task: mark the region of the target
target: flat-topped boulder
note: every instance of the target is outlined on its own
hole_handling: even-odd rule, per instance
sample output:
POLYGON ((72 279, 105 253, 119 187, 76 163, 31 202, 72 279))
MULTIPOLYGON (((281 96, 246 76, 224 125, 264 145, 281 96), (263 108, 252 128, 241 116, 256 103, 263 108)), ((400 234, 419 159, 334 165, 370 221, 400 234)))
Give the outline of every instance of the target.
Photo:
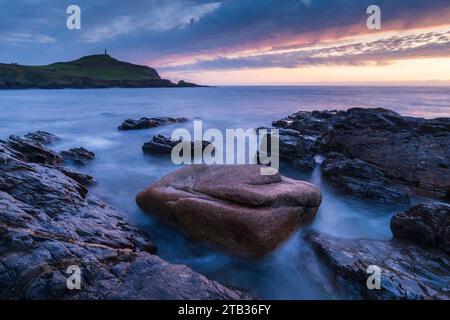
POLYGON ((181 117, 176 118, 168 117, 161 117, 151 118, 143 117, 136 120, 132 119, 128 119, 123 122, 118 128, 120 130, 137 130, 153 128, 165 125, 168 125, 177 123, 181 123, 189 121, 187 118, 181 117))
POLYGON ((136 202, 142 210, 156 215, 165 222, 178 228, 187 235, 195 240, 220 246, 234 253, 246 255, 264 255, 276 248, 302 226, 314 218, 321 203, 322 198, 319 190, 309 183, 292 179, 276 174, 269 176, 261 176, 261 165, 188 165, 172 173, 153 184, 137 195, 136 202))

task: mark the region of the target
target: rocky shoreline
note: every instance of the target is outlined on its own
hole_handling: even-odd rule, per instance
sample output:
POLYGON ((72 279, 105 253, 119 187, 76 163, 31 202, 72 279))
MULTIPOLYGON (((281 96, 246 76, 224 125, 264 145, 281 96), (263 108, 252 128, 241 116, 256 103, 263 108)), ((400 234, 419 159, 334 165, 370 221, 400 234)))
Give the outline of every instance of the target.
POLYGON ((333 182, 354 195, 377 198, 384 201, 397 201, 413 193, 450 201, 450 129, 450 118, 427 119, 402 116, 390 110, 380 108, 374 109, 353 108, 346 111, 328 111, 298 112, 284 119, 273 122, 273 126, 280 129, 280 155, 288 154, 290 159, 295 160, 297 167, 304 162, 303 169, 311 169, 311 159, 316 155, 322 155, 328 158, 322 165, 322 172, 333 182))
POLYGON ((127 223, 118 211, 92 196, 82 182, 86 175, 64 167, 62 156, 45 147, 42 143, 52 143, 54 135, 36 132, 23 137, 12 136, 6 140, 0 140, 0 255, 0 299, 239 299, 248 297, 238 291, 229 289, 197 273, 185 266, 171 264, 156 256, 156 246, 148 235, 127 223), (81 269, 81 290, 69 290, 66 284, 68 276, 66 269, 73 264, 81 269))
POLYGON ((450 294, 450 205, 434 203, 418 205, 404 212, 395 214, 390 225, 395 238, 389 241, 358 239, 342 239, 314 232, 307 236, 307 240, 312 244, 318 255, 330 268, 334 274, 337 286, 349 296, 355 299, 410 299, 419 300, 428 299, 450 300, 450 294), (381 275, 380 289, 369 289, 366 282, 369 276, 367 271, 370 266, 380 267, 381 275))
MULTIPOLYGON (((280 155, 290 166, 310 171, 315 165, 314 157, 320 155, 325 158, 320 165, 323 177, 343 191, 355 196, 382 202, 408 203, 410 196, 421 195, 446 201, 450 199, 450 118, 426 119, 402 116, 390 110, 353 108, 346 111, 328 111, 298 112, 284 119, 272 122, 275 128, 279 128, 280 140, 280 155)), ((313 246, 320 259, 328 265, 335 277, 335 286, 353 299, 450 299, 450 205, 431 200, 392 216, 391 227, 394 238, 389 241, 338 238, 316 232, 309 233, 306 238, 313 246), (381 269, 381 290, 370 290, 365 283, 369 276, 367 270, 371 265, 381 269)))
MULTIPOLYGON (((352 299, 450 299, 450 205, 446 204, 450 194, 450 119, 444 118, 429 120, 402 116, 389 110, 353 108, 346 111, 326 111, 300 112, 273 123, 280 133, 280 157, 295 169, 313 170, 318 155, 325 158, 320 165, 322 176, 340 191, 376 201, 407 204, 412 196, 423 195, 433 198, 408 210, 393 215, 390 226, 394 237, 390 240, 344 239, 308 230, 305 238, 319 258, 330 270, 334 278, 332 284, 352 299), (371 265, 381 269, 381 290, 372 290, 367 287, 368 269, 371 265)), ((250 297, 237 290, 227 288, 182 265, 173 265, 156 256, 156 246, 148 235, 125 221, 122 214, 90 194, 88 187, 95 182, 95 178, 66 166, 71 164, 79 167, 96 158, 94 153, 81 147, 56 153, 47 147, 59 139, 48 132, 36 131, 21 137, 13 135, 0 142, 0 279, 0 298, 7 299, 246 299, 250 297), (66 285, 68 267, 74 265, 82 269, 82 290, 69 290, 66 285)), ((231 253, 257 258, 268 254, 315 218, 322 201, 322 194, 316 187, 306 182, 288 178, 281 175, 262 176, 260 165, 224 166, 189 165, 175 171, 149 186, 137 195, 136 204, 144 211, 155 215, 162 221, 178 229, 193 240, 210 244, 231 253)), ((186 118, 159 117, 125 121, 118 130, 138 130, 185 122, 186 118)), ((169 154, 177 142, 158 134, 143 146, 144 152, 169 154)))

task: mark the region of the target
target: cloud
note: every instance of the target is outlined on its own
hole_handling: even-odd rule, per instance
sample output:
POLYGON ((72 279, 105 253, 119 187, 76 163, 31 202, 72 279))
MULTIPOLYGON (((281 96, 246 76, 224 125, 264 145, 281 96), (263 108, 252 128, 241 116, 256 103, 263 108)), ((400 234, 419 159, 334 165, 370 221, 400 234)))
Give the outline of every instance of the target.
POLYGON ((11 43, 34 43, 45 44, 54 43, 57 41, 52 37, 47 35, 41 34, 37 34, 30 32, 15 32, 7 34, 1 35, 0 36, 0 40, 3 41, 11 43))
POLYGON ((179 28, 183 28, 198 22, 204 16, 216 10, 220 7, 221 3, 217 2, 198 4, 191 2, 184 2, 178 1, 176 2, 167 2, 162 6, 156 6, 151 10, 147 10, 145 14, 139 14, 132 16, 120 16, 115 18, 109 23, 95 26, 92 31, 88 31, 82 38, 87 42, 93 43, 112 38, 121 35, 125 35, 134 32, 146 30, 155 31, 166 31, 179 28))
POLYGON ((358 41, 343 45, 323 45, 310 48, 301 46, 297 48, 292 46, 288 49, 270 51, 260 54, 252 54, 235 57, 219 56, 179 65, 170 65, 160 68, 161 71, 168 72, 208 70, 231 70, 261 68, 293 68, 323 65, 347 65, 386 64, 395 60, 428 57, 450 57, 450 29, 440 31, 389 37, 371 41, 358 41))
MULTIPOLYGON (((336 48, 349 37, 371 36, 379 32, 366 29, 367 7, 372 4, 380 5, 382 12, 382 32, 408 30, 450 25, 450 2, 446 0, 347 0, 343 1, 329 0, 136 0, 126 2, 122 0, 77 0, 76 4, 81 7, 82 30, 66 30, 67 3, 51 0, 0 0, 2 4, 0 12, 0 34, 2 45, 0 60, 17 60, 22 63, 41 64, 59 60, 71 60, 79 56, 99 52, 104 48, 117 58, 157 67, 174 63, 198 62, 204 65, 214 64, 206 60, 214 59, 228 65, 237 65, 246 61, 256 64, 266 62, 273 65, 289 65, 288 55, 285 51, 290 49, 300 51, 290 53, 297 62, 306 61, 313 58, 301 57, 302 51, 331 42, 336 48), (40 44, 57 41, 59 49, 49 45, 44 56, 35 54, 40 44), (25 36, 14 36, 25 31, 30 34, 41 35, 34 38, 25 36), (268 54, 268 56, 250 57, 249 53, 268 54), (22 49, 26 46, 26 50, 18 50, 14 43, 20 43, 22 49)), ((323 57, 314 56, 314 61, 326 61, 323 57)), ((368 56, 368 52, 358 57, 368 56)))
POLYGON ((136 28, 138 24, 136 21, 136 19, 130 16, 121 16, 114 19, 111 23, 107 25, 103 25, 96 27, 93 31, 89 31, 83 35, 83 39, 89 43, 93 43, 101 41, 107 39, 113 38, 119 35, 123 35, 127 34, 136 28))

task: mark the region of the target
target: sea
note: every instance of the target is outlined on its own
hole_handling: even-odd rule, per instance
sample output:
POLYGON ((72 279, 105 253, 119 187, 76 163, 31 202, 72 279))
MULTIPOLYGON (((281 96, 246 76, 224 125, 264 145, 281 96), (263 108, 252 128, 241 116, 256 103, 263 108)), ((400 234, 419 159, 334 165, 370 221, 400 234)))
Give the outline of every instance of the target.
MULTIPOLYGON (((359 238, 389 240, 392 236, 389 226, 391 215, 407 208, 407 204, 385 204, 348 195, 328 183, 320 174, 320 158, 313 171, 300 171, 283 164, 280 170, 284 176, 308 181, 319 187, 323 195, 323 202, 313 223, 295 234, 267 257, 253 259, 236 256, 205 244, 194 242, 178 231, 161 223, 152 216, 141 211, 135 203, 135 196, 140 190, 180 167, 171 162, 170 157, 143 154, 141 146, 157 134, 170 135, 177 128, 193 129, 193 122, 135 131, 120 131, 116 128, 127 118, 171 116, 202 120, 203 129, 248 129, 271 126, 272 121, 280 119, 298 111, 347 109, 353 107, 373 108, 380 107, 391 109, 403 115, 427 118, 450 117, 450 87, 393 87, 299 86, 233 87, 121 89, 0 90, 0 138, 6 138, 11 134, 22 135, 35 130, 45 130, 62 138, 51 148, 59 151, 82 146, 96 153, 96 159, 79 169, 95 177, 97 183, 90 189, 90 193, 116 207, 130 223, 148 232, 158 247, 158 255, 172 263, 187 265, 196 271, 227 286, 240 289, 260 299, 352 299, 344 288, 340 288, 333 275, 303 238, 306 233, 312 230, 347 239, 359 238)), ((413 198, 410 205, 424 200, 413 198)))

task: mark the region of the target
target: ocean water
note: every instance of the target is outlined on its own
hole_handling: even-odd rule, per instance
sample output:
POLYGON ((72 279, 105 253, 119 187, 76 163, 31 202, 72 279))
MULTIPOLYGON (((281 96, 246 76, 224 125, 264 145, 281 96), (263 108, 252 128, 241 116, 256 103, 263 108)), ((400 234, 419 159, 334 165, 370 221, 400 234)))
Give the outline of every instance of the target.
POLYGON ((342 193, 321 178, 319 165, 311 172, 302 172, 282 165, 281 173, 290 177, 309 181, 318 186, 323 194, 323 201, 315 221, 305 230, 300 231, 278 249, 266 257, 258 260, 240 258, 202 244, 192 242, 176 230, 166 226, 139 210, 134 201, 136 194, 146 186, 176 169, 169 157, 144 155, 140 146, 156 134, 170 135, 174 129, 182 127, 192 130, 192 122, 146 130, 123 132, 116 129, 127 118, 170 116, 182 116, 203 121, 204 130, 211 128, 228 129, 270 126, 271 122, 300 110, 345 109, 352 107, 385 107, 406 115, 429 118, 450 116, 450 88, 442 87, 216 87, 212 88, 60 90, 14 90, 0 91, 0 137, 5 138, 12 133, 21 135, 34 130, 46 130, 62 138, 53 148, 57 150, 83 146, 95 152, 98 157, 81 170, 95 177, 97 183, 89 191, 121 210, 128 221, 147 231, 159 248, 159 255, 170 262, 188 265, 197 271, 228 286, 240 288, 264 299, 330 299, 347 298, 342 289, 334 286, 333 277, 302 238, 302 234, 310 229, 345 238, 391 239, 389 222, 393 213, 406 209, 405 205, 388 205, 359 199, 342 193))

